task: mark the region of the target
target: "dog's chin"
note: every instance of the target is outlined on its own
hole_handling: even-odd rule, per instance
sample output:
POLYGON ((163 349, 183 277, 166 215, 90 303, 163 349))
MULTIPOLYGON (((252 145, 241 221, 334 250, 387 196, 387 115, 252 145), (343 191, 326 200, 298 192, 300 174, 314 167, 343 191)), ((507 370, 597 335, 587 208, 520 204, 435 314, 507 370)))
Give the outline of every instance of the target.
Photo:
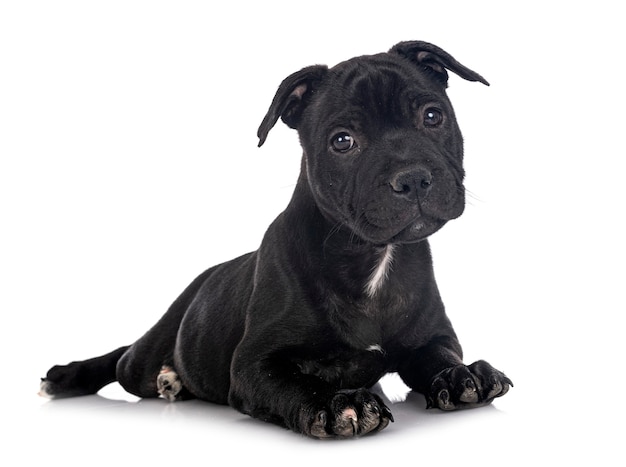
POLYGON ((447 220, 436 219, 429 219, 431 220, 418 221, 404 229, 398 234, 391 239, 390 243, 414 243, 426 239, 444 226, 447 222, 447 220))
POLYGON ((376 244, 392 244, 415 243, 424 240, 442 228, 447 222, 447 220, 424 217, 420 217, 406 225, 382 228, 377 226, 372 225, 362 226, 359 230, 359 236, 365 241, 376 244))

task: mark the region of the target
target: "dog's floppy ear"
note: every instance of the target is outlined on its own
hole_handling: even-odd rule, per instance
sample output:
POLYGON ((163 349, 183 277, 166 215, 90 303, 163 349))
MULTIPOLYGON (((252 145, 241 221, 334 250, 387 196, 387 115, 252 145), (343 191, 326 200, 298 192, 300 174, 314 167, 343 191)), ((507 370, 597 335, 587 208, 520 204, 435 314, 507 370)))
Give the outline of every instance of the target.
POLYGON ((264 143, 271 128, 273 127, 280 116, 284 123, 294 129, 298 126, 302 112, 306 106, 314 90, 316 84, 320 82, 328 71, 328 67, 324 65, 315 65, 303 69, 294 73, 288 77, 281 83, 273 100, 258 130, 257 135, 259 138, 259 147, 264 143))
POLYGON ((482 76, 461 64, 457 61, 449 54, 440 48, 432 44, 421 41, 408 41, 398 43, 390 49, 389 53, 397 53, 407 58, 413 62, 432 71, 434 76, 445 86, 447 85, 448 75, 446 69, 451 71, 463 78, 470 81, 478 81, 488 86, 489 84, 482 76))

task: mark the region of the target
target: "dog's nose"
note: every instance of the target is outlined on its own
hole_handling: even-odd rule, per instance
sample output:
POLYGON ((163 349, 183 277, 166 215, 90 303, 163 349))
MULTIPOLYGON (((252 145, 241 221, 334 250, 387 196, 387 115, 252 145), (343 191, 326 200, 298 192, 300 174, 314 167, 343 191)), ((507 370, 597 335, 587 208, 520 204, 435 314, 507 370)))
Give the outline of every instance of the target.
POLYGON ((397 195, 408 197, 416 196, 418 198, 423 198, 431 189, 433 182, 432 173, 424 168, 413 168, 413 169, 402 171, 395 175, 390 182, 390 185, 394 193, 397 195))

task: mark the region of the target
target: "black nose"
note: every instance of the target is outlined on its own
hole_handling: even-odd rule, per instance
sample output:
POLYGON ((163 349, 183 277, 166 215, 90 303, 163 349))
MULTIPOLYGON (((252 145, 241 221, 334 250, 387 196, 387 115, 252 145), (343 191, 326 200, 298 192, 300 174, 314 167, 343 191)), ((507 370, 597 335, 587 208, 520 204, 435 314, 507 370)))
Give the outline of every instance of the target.
POLYGON ((394 193, 401 196, 423 198, 431 189, 433 182, 433 178, 431 172, 423 168, 413 168, 413 169, 402 171, 396 174, 390 181, 390 185, 394 193))

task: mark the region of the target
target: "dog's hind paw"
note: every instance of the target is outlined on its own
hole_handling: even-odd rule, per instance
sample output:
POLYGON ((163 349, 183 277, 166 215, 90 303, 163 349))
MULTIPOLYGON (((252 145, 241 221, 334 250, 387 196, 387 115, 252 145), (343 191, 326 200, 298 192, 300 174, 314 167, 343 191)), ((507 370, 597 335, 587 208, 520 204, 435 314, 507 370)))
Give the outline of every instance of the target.
POLYGON ((177 373, 170 366, 163 366, 157 378, 157 389, 159 394, 166 399, 171 402, 183 399, 183 385, 177 373))
POLYGON ((312 422, 309 426, 307 434, 316 438, 342 438, 358 436, 382 430, 394 419, 388 408, 379 397, 364 389, 353 391, 339 391, 332 399, 328 407, 316 413, 312 422))
POLYGON ((45 378, 41 378, 40 387, 40 391, 39 389, 38 395, 45 398, 52 399, 54 398, 54 392, 51 388, 51 383, 45 378))

